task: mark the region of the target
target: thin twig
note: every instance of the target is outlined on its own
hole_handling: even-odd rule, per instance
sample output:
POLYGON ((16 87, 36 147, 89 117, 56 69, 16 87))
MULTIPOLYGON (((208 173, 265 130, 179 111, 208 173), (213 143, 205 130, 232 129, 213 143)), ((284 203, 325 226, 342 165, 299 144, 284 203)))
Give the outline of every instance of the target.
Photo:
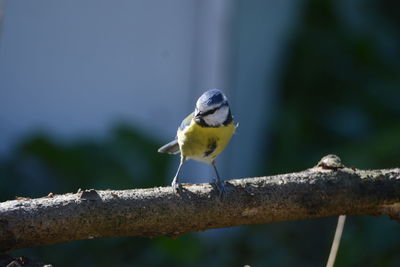
POLYGON ((334 265, 338 250, 340 244, 341 238, 343 231, 346 218, 346 215, 339 215, 337 225, 335 233, 334 238, 330 252, 328 260, 326 267, 333 267, 334 265))

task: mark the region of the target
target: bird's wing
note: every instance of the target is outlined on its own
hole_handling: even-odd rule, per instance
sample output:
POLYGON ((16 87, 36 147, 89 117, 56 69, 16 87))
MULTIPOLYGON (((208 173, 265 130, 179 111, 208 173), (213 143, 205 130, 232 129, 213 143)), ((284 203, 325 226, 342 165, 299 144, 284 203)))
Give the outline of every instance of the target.
MULTIPOLYGON (((173 154, 177 154, 180 152, 179 145, 177 139, 174 140, 166 144, 160 148, 159 147, 158 152, 163 153, 173 154)), ((184 129, 189 125, 190 125, 192 119, 194 115, 194 112, 193 112, 184 119, 181 124, 179 128, 179 130, 183 130, 184 129)))
POLYGON ((194 116, 194 112, 193 112, 187 116, 182 122, 179 128, 181 130, 185 129, 189 124, 190 126, 191 120, 192 120, 194 116))

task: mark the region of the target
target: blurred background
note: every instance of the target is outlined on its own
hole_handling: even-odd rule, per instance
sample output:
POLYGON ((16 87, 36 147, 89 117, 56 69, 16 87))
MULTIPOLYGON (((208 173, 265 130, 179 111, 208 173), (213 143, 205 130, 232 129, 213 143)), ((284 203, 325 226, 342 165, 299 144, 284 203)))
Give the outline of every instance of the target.
MULTIPOLYGON (((169 185, 178 163, 178 157, 155 153, 159 146, 173 139, 180 121, 194 109, 195 102, 202 92, 211 88, 220 88, 228 95, 235 120, 241 124, 229 146, 217 160, 224 179, 269 175, 303 170, 316 164, 321 157, 330 153, 338 154, 346 165, 361 168, 384 168, 399 167, 400 157, 400 15, 400 2, 393 0, 318 1, 314 0, 251 1, 237 0, 158 0, 115 1, 93 0, 60 2, 51 0, 21 1, 0 0, 0 202, 13 199, 17 196, 38 197, 53 193, 76 192, 79 188, 126 189, 169 185)), ((183 266, 323 266, 326 262, 333 237, 337 218, 324 218, 213 230, 185 235, 176 239, 164 238, 151 239, 132 237, 80 241, 51 246, 25 249, 13 252, 15 256, 25 255, 58 266, 151 266, 160 265, 183 266)), ((346 224, 336 266, 400 266, 400 225, 386 217, 350 216, 346 224)), ((214 176, 211 168, 203 163, 189 162, 183 167, 184 182, 207 182, 214 176)))

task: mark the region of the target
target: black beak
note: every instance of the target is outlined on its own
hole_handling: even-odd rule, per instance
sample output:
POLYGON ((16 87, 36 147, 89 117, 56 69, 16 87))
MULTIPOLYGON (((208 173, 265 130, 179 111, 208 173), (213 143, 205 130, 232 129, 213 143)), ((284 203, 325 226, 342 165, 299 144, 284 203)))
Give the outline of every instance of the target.
POLYGON ((201 112, 197 112, 194 117, 196 118, 194 119, 199 119, 203 117, 203 114, 201 112))
POLYGON ((194 117, 194 121, 198 124, 202 125, 204 124, 203 117, 204 114, 200 112, 196 112, 198 113, 195 113, 194 117))

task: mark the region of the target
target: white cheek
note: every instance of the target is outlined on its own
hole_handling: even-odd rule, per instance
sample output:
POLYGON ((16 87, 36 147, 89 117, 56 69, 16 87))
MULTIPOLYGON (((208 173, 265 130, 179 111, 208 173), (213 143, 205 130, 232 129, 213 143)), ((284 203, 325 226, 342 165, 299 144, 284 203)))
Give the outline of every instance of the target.
POLYGON ((223 124, 227 118, 227 117, 229 113, 229 109, 227 106, 223 106, 225 107, 222 107, 218 110, 212 114, 208 115, 203 118, 206 123, 211 126, 218 126, 223 124))

